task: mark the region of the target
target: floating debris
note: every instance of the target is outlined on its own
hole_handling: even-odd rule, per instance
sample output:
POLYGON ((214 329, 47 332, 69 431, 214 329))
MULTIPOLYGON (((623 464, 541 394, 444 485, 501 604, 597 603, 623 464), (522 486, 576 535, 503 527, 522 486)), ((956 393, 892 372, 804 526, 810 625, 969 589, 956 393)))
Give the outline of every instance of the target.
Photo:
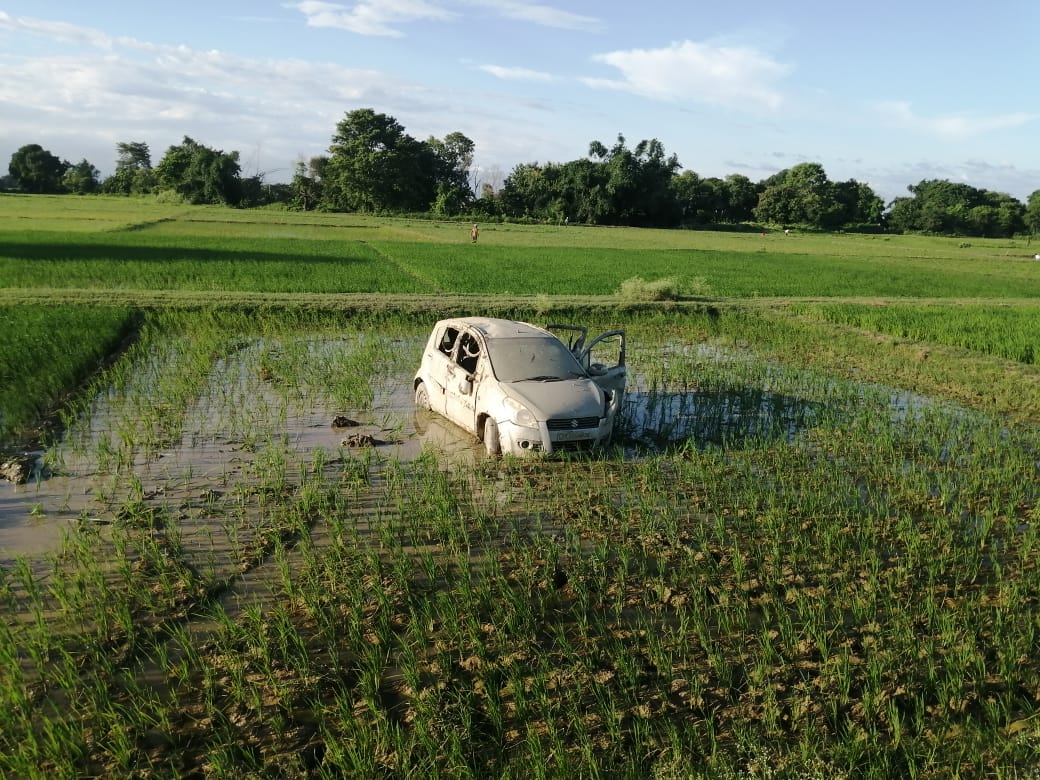
POLYGON ((0 479, 4 479, 19 484, 27 482, 34 468, 36 461, 36 457, 30 454, 18 455, 0 463, 0 479))
POLYGON ((341 441, 341 445, 350 448, 358 448, 373 447, 387 443, 376 439, 376 438, 369 434, 355 433, 346 437, 341 441))

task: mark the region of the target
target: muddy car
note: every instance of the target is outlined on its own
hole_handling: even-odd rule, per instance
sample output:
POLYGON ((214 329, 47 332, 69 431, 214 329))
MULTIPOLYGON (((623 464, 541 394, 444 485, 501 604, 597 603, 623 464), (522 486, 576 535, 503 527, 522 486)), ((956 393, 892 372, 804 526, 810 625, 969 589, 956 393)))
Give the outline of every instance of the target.
POLYGON ((438 413, 476 436, 492 456, 502 453, 523 455, 586 449, 609 443, 623 398, 626 379, 624 330, 609 331, 589 341, 586 327, 571 325, 550 325, 544 328, 523 322, 493 318, 469 317, 440 320, 433 328, 414 379, 415 406, 438 413))

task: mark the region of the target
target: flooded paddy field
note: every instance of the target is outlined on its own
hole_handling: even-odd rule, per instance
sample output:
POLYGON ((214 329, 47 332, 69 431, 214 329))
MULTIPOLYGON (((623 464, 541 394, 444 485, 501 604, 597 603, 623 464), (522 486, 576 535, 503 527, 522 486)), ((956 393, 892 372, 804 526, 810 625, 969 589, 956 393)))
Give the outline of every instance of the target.
POLYGON ((103 379, 51 447, 35 453, 27 483, 0 482, 1 766, 7 776, 323 777, 608 775, 657 777, 1030 776, 1040 767, 1037 532, 1040 432, 939 399, 766 360, 735 338, 657 320, 630 323, 629 388, 613 446, 594 455, 546 460, 489 459, 478 442, 442 419, 414 410, 410 383, 430 324, 416 321, 373 323, 354 329, 194 325, 149 336, 103 379))

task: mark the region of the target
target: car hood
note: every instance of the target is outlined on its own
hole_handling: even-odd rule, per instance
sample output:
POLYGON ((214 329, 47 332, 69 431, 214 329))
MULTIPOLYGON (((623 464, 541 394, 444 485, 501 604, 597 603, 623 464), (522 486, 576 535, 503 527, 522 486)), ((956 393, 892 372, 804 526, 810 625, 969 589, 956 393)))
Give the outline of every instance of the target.
POLYGON ((503 391, 509 396, 522 403, 540 420, 544 420, 561 417, 570 417, 603 416, 604 406, 602 391, 594 381, 585 378, 555 381, 522 381, 502 384, 503 391))

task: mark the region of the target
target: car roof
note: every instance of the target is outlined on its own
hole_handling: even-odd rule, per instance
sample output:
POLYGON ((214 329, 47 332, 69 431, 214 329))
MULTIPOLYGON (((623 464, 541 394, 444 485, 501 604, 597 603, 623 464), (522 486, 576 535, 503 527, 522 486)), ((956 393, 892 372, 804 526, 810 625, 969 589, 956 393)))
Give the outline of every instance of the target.
POLYGON ((556 338, 552 333, 544 329, 526 322, 498 318, 480 317, 462 317, 443 320, 437 323, 437 328, 443 325, 464 326, 476 330, 489 339, 521 337, 543 337, 556 338))

